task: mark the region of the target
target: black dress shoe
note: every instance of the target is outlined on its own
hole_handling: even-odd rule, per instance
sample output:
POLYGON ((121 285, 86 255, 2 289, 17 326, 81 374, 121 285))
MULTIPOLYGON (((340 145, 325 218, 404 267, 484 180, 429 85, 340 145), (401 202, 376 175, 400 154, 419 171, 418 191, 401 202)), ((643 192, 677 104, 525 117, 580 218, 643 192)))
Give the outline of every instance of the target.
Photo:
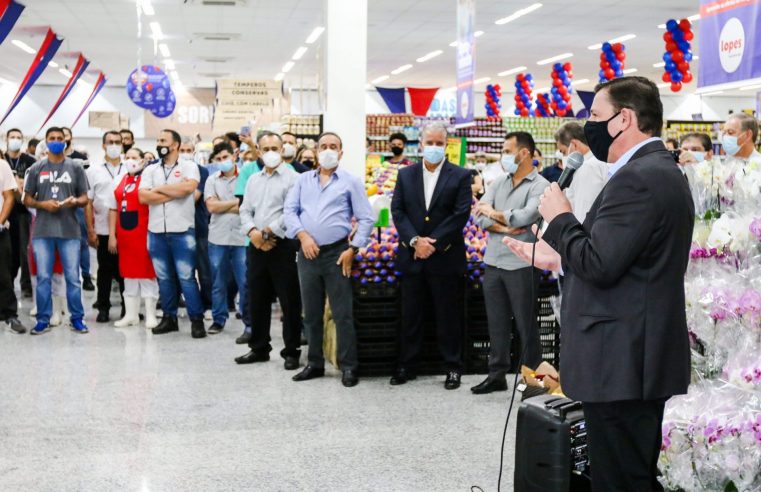
POLYGON ((359 379, 355 370, 347 370, 343 372, 342 379, 342 383, 344 387, 352 387, 358 385, 359 379))
POLYGON ((324 368, 317 368, 307 365, 304 370, 292 377, 292 381, 304 381, 313 379, 323 377, 325 372, 324 368))
POLYGON ((477 385, 471 388, 472 394, 488 394, 497 391, 507 391, 507 385, 506 381, 504 377, 487 377, 484 381, 477 385))
POLYGON ((109 321, 109 312, 106 310, 99 310, 96 320, 97 323, 105 323, 109 321))
POLYGON ((415 380, 417 376, 415 373, 405 368, 401 368, 396 370, 396 371, 392 376, 390 380, 390 385, 401 385, 407 383, 408 381, 415 380))
POLYGON ((285 357, 284 366, 285 370, 294 370, 298 368, 300 364, 299 361, 299 357, 293 356, 287 356, 285 357))
POLYGON ((447 375, 444 386, 446 390, 451 390, 459 388, 461 383, 461 374, 457 371, 449 371, 447 375))
POLYGON ((191 334, 192 338, 202 338, 206 337, 206 332, 203 319, 196 319, 191 321, 191 334))
POLYGON ((177 319, 166 315, 162 317, 162 318, 158 326, 152 329, 152 333, 156 335, 165 334, 179 330, 177 319))
POLYGON ((257 353, 252 350, 245 355, 234 358, 237 364, 248 364, 260 362, 265 362, 270 360, 269 354, 265 353, 257 353))
POLYGON ((244 331, 243 335, 242 333, 238 338, 237 337, 235 343, 238 344, 248 344, 251 338, 251 331, 244 331))
POLYGON ((224 326, 220 325, 217 323, 213 323, 208 330, 208 334, 213 335, 213 334, 217 334, 223 331, 224 330, 224 326))
POLYGON ((95 287, 90 276, 83 276, 82 287, 83 290, 88 291, 94 291, 95 287))

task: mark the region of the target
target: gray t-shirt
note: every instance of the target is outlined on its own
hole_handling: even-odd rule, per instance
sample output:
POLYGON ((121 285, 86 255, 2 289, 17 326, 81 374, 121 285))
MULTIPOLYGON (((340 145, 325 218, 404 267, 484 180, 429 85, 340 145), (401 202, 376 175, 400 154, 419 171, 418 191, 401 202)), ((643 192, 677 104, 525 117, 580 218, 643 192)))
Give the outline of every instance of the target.
MULTIPOLYGON (((156 234, 163 233, 183 233, 194 227, 195 221, 195 201, 192 193, 186 197, 172 200, 163 204, 151 205, 149 209, 149 231, 156 234)), ((192 161, 182 161, 169 166, 159 163, 145 167, 143 172, 139 189, 152 189, 167 184, 175 184, 190 180, 200 183, 200 174, 197 165, 192 161)))
MULTIPOLYGON (((54 164, 45 159, 33 165, 27 172, 24 191, 38 201, 55 200, 61 202, 70 197, 78 197, 88 192, 88 184, 84 168, 74 162, 69 158, 65 158, 64 163, 54 164)), ((33 238, 49 238, 80 239, 80 228, 76 215, 76 207, 70 208, 61 208, 54 214, 41 209, 37 209, 33 238)))
MULTIPOLYGON (((212 213, 211 216, 209 232, 209 242, 216 245, 225 246, 246 246, 246 237, 241 231, 241 221, 239 213, 212 213)), ((238 176, 227 177, 223 175, 220 170, 211 175, 207 180, 204 192, 204 201, 212 197, 222 201, 238 200, 234 193, 236 188, 238 176)))

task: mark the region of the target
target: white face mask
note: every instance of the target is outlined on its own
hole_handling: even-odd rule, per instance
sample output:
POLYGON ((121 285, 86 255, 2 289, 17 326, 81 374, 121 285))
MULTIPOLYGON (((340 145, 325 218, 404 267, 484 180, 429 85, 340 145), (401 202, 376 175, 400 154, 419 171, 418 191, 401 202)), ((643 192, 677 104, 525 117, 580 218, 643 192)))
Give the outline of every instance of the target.
POLYGON ((142 169, 143 166, 142 161, 135 159, 125 159, 124 163, 129 173, 133 175, 142 169))
POLYGON ((8 150, 12 152, 15 152, 20 150, 22 146, 22 139, 16 138, 12 138, 8 140, 8 150))
POLYGON ((195 162, 194 157, 194 155, 190 153, 183 153, 179 155, 179 161, 182 161, 195 162))
POLYGON ((322 168, 330 170, 336 168, 339 163, 338 151, 328 149, 322 151, 318 154, 319 164, 322 168))
POLYGON ((274 151, 266 151, 262 156, 262 160, 267 168, 274 168, 278 167, 281 163, 282 159, 280 154, 274 151))
POLYGON ((477 162, 475 165, 476 170, 477 170, 480 172, 484 171, 486 167, 486 163, 482 162, 477 162))
POLYGON ((293 145, 289 143, 285 143, 282 150, 282 154, 284 158, 291 158, 295 156, 296 152, 296 147, 293 145))
POLYGON ((122 150, 122 146, 119 144, 111 144, 106 147, 106 154, 109 159, 115 159, 121 156, 122 150))

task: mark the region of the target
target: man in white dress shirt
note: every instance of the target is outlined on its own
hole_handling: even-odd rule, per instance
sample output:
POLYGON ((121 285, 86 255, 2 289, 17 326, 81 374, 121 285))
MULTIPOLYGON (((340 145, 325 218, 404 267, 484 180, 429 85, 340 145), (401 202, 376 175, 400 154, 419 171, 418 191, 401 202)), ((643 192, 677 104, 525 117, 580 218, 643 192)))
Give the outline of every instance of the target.
POLYGON ((608 179, 608 164, 597 160, 590 150, 585 137, 583 127, 580 123, 572 121, 564 124, 555 132, 555 139, 557 148, 563 155, 563 162, 564 168, 570 153, 579 152, 584 155, 584 163, 574 175, 572 183, 566 190, 567 197, 571 203, 574 215, 579 222, 583 222, 587 214, 598 195, 605 185, 608 179))

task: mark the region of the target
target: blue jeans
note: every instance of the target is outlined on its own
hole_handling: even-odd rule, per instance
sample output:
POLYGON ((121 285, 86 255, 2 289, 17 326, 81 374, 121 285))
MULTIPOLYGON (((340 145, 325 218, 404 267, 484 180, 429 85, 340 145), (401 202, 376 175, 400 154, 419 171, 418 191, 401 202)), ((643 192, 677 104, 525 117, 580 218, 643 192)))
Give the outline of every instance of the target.
MULTIPOLYGON (((248 310, 247 306, 248 302, 246 275, 246 246, 225 246, 209 243, 209 253, 213 282, 212 306, 213 322, 223 327, 228 317, 228 307, 227 300, 228 284, 231 270, 238 288, 241 311, 245 314, 248 310)), ((243 321, 248 326, 247 319, 243 321)))
POLYGON ((83 208, 77 208, 76 213, 80 228, 80 267, 83 276, 90 277, 90 254, 88 240, 88 234, 85 219, 85 213, 83 208))
POLYGON ((195 278, 196 260, 196 242, 193 228, 183 233, 163 233, 157 234, 149 232, 148 241, 148 249, 156 273, 160 291, 161 305, 164 316, 176 318, 177 314, 179 295, 176 282, 179 278, 180 288, 185 299, 188 315, 191 320, 203 319, 203 310, 198 285, 195 278))
POLYGON ((72 321, 83 319, 84 313, 81 296, 80 273, 80 239, 44 238, 32 238, 32 245, 37 267, 37 284, 36 288, 37 322, 42 323, 49 323, 52 312, 51 284, 56 248, 60 255, 66 284, 67 302, 72 321))

